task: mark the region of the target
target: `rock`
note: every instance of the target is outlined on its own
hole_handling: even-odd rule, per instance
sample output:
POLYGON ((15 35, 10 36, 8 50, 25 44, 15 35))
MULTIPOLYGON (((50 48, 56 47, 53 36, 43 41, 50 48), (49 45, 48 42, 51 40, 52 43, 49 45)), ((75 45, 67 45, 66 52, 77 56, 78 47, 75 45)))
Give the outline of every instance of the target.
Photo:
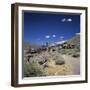
POLYGON ((65 64, 65 61, 63 60, 56 60, 55 64, 56 62, 56 65, 61 65, 65 64))
POLYGON ((80 54, 74 54, 71 56, 75 58, 80 57, 80 54))

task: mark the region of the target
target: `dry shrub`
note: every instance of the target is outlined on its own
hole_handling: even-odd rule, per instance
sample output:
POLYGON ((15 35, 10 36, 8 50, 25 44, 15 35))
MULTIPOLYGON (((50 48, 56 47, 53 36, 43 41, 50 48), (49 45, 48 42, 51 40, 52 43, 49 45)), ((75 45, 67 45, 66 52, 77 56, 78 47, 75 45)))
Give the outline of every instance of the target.
POLYGON ((43 67, 36 62, 31 62, 33 63, 24 64, 24 77, 33 77, 42 76, 46 76, 47 72, 43 69, 43 67))
POLYGON ((80 57, 80 54, 74 54, 71 56, 75 58, 80 57))

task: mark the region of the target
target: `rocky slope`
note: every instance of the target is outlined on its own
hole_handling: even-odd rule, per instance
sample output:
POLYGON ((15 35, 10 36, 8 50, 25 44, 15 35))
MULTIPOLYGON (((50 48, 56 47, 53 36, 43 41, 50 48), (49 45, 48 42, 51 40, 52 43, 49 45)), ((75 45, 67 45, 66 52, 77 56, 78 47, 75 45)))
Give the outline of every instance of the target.
MULTIPOLYGON (((29 53, 24 53, 24 76, 27 77, 31 77, 46 76, 61 75, 79 75, 80 73, 80 36, 78 35, 74 37, 67 41, 66 43, 71 45, 75 45, 75 47, 73 48, 59 48, 60 43, 58 46, 57 44, 52 47, 51 46, 49 51, 47 47, 47 50, 43 51, 42 51, 38 53, 37 52, 32 54, 33 53, 27 52, 29 53)), ((24 50, 28 49, 27 50, 31 48, 33 48, 37 49, 42 47, 38 45, 25 44, 24 49, 24 50)))

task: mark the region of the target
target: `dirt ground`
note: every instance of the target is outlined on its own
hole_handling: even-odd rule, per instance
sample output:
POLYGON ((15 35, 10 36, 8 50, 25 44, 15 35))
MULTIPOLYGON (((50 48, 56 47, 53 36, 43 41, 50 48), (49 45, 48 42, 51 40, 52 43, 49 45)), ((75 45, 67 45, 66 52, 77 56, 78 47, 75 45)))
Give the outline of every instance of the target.
POLYGON ((49 68, 48 66, 47 70, 50 76, 51 75, 79 75, 80 73, 80 58, 73 58, 72 56, 68 55, 61 55, 64 59, 65 60, 65 64, 61 65, 56 65, 54 61, 52 59, 51 62, 48 63, 48 64, 49 68))
POLYGON ((66 64, 71 65, 72 70, 72 74, 76 75, 74 74, 80 74, 80 57, 74 58, 72 56, 68 55, 63 55, 61 56, 65 59, 66 63, 66 64))

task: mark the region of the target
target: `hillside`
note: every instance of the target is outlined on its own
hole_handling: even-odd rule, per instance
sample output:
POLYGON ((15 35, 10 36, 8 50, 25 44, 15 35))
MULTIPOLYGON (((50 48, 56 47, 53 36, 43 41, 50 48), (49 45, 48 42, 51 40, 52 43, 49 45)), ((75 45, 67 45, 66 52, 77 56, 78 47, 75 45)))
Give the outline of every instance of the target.
MULTIPOLYGON (((47 49, 43 50, 39 51, 41 52, 36 51, 35 53, 29 53, 31 52, 25 53, 24 54, 24 77, 32 77, 47 76, 51 76, 55 75, 53 76, 57 75, 55 76, 62 75, 79 75, 80 73, 80 37, 81 36, 78 35, 74 36, 74 37, 70 39, 65 42, 61 43, 56 43, 51 46, 50 45, 47 49), (71 45, 75 45, 74 46, 73 48, 69 48, 67 47, 71 45), (63 45, 67 45, 66 46, 64 49, 63 45), (61 47, 62 45, 62 49, 61 47)), ((41 47, 42 46, 34 44, 26 43, 24 45, 24 50, 27 50, 31 48, 37 49, 41 47)))
POLYGON ((80 35, 77 35, 75 36, 66 42, 69 44, 75 45, 77 45, 75 46, 80 45, 80 35))

